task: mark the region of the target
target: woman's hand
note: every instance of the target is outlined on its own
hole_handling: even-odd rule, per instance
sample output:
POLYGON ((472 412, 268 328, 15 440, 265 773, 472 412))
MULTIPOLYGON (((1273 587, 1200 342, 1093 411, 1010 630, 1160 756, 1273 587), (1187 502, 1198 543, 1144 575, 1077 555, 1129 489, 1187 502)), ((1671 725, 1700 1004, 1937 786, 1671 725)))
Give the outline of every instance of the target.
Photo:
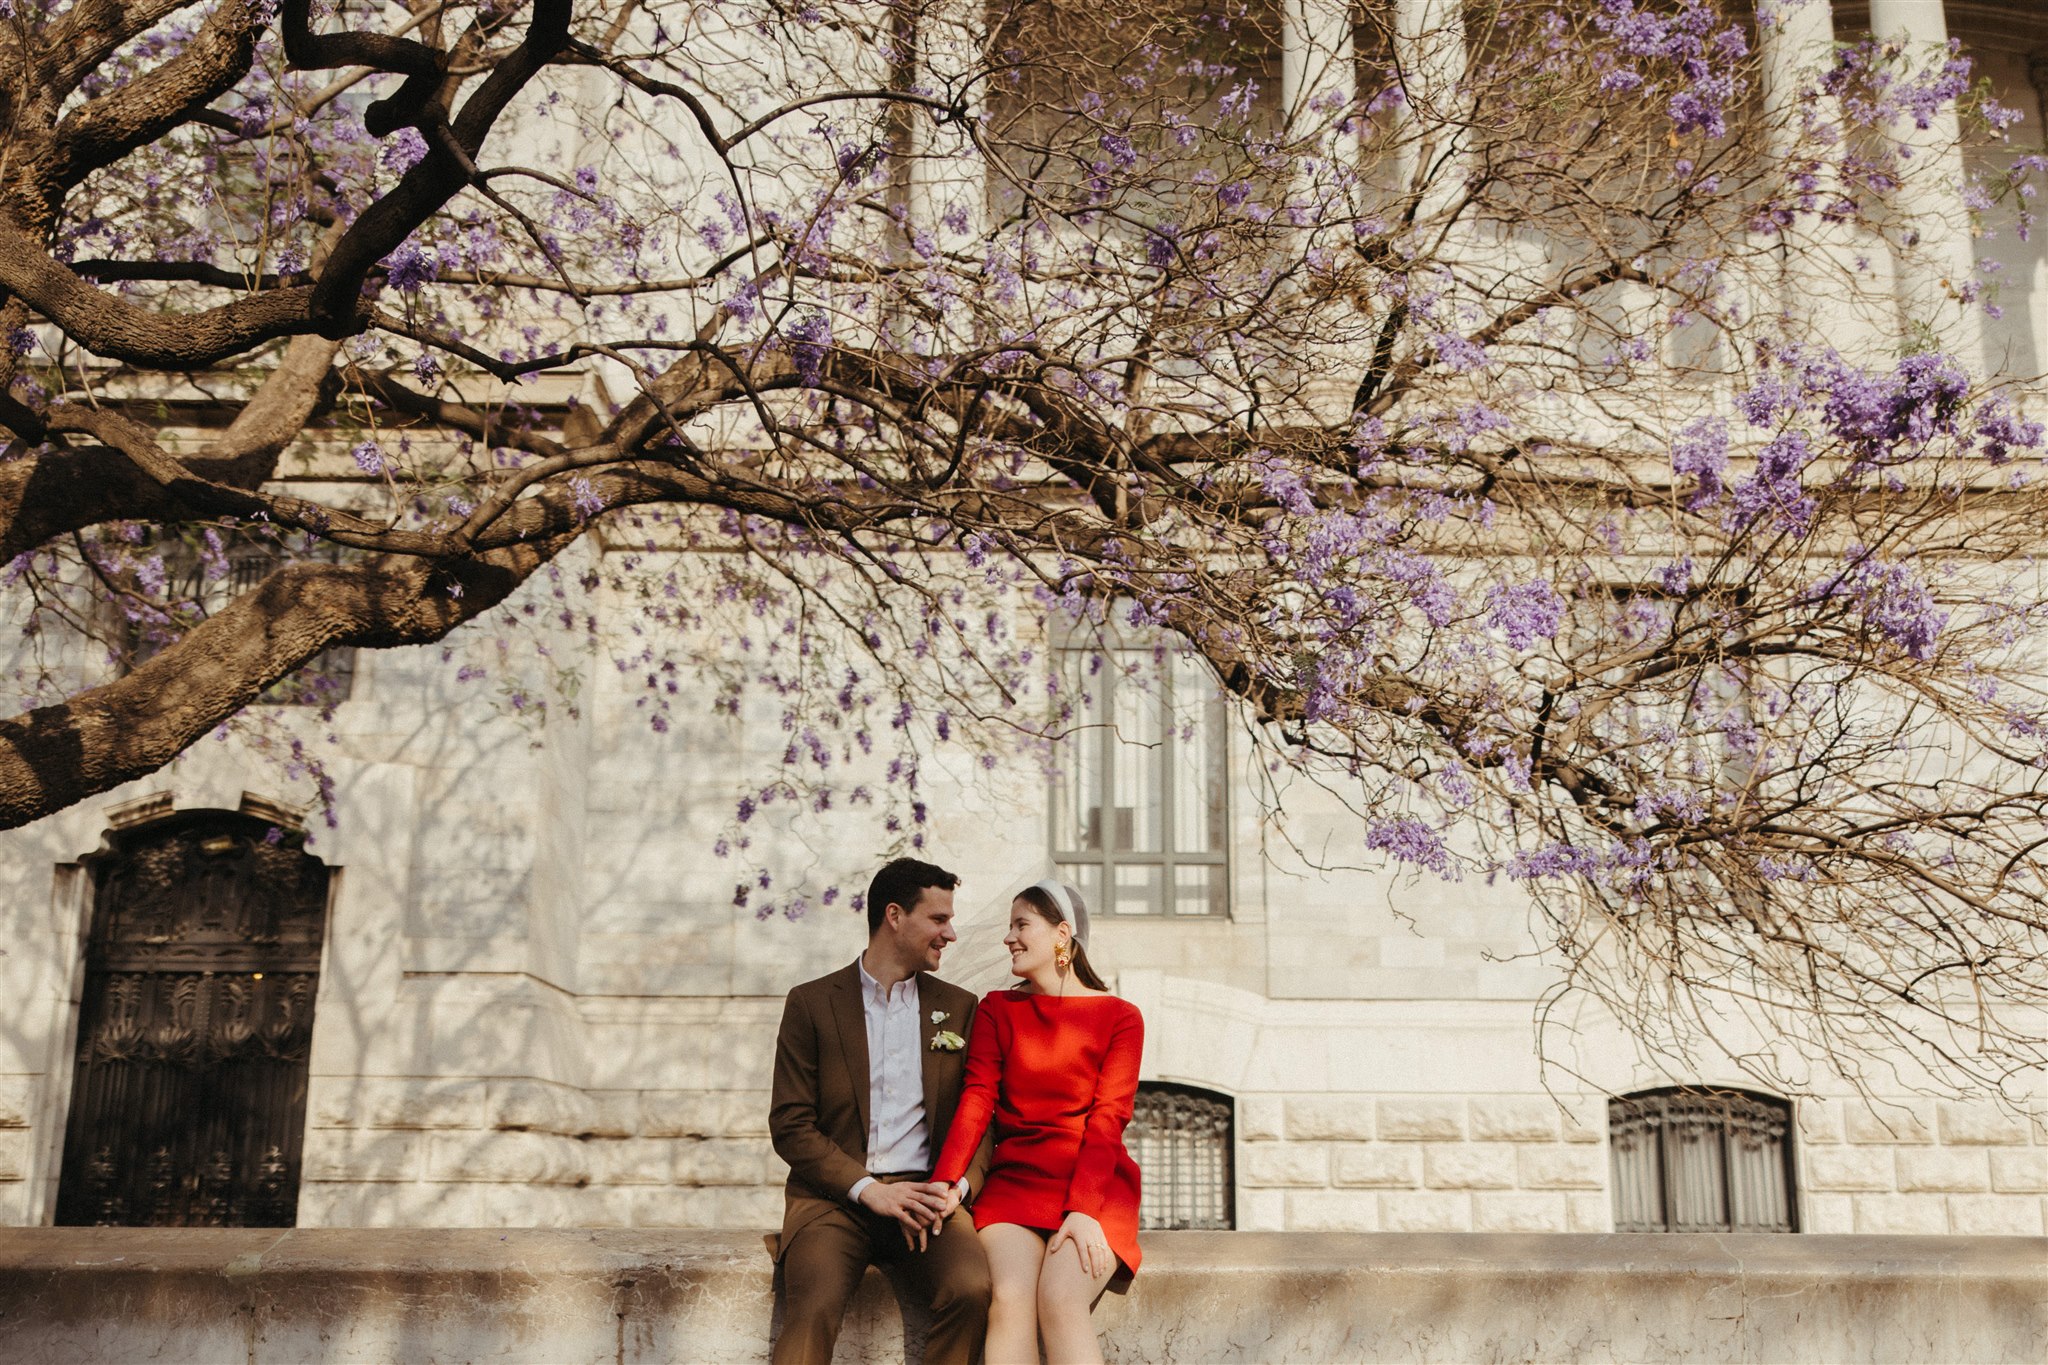
POLYGON ((1079 1253, 1084 1271, 1094 1280, 1105 1279, 1114 1268, 1115 1259, 1099 1221, 1092 1216, 1079 1212, 1069 1212, 1047 1246, 1046 1253, 1049 1257, 1058 1250, 1063 1242, 1072 1241, 1079 1253))

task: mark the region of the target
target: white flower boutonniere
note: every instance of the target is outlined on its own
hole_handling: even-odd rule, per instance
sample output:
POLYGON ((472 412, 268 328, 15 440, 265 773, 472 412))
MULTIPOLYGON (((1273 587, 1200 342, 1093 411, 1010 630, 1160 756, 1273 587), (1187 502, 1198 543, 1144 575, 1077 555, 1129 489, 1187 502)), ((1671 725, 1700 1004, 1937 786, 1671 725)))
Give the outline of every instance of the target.
MULTIPOLYGON (((933 1036, 929 1044, 930 1050, 943 1051, 957 1051, 964 1047, 965 1040, 956 1032, 949 1030, 939 1030, 933 1036)), ((930 1021, 935 1024, 940 1023, 950 1017, 948 1012, 935 1010, 931 1012, 930 1021)))

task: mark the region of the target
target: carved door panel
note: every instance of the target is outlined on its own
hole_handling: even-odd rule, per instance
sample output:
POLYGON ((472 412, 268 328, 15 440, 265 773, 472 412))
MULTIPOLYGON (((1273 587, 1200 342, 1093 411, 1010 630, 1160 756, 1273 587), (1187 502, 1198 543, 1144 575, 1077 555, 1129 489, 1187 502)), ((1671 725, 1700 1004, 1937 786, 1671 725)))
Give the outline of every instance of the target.
POLYGON ((296 1209, 312 1021, 328 885, 328 868, 259 819, 227 812, 194 812, 121 833, 93 865, 96 891, 56 1221, 61 1225, 196 1226, 292 1226, 296 1209))

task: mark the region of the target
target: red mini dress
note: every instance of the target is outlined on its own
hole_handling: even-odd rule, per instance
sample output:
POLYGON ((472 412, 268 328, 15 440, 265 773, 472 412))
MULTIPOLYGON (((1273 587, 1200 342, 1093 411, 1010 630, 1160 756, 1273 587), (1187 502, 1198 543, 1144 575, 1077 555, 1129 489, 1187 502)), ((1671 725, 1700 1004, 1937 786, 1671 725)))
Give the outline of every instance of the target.
POLYGON ((1107 1287, 1123 1293, 1141 1262, 1137 1236, 1141 1172, 1123 1144, 1123 1131, 1132 1116, 1143 1046, 1143 1019, 1137 1007, 1113 995, 1057 997, 1009 989, 988 994, 977 1011, 967 1049, 963 1087, 933 1179, 947 1183, 958 1181, 992 1121, 996 1138, 992 1166, 970 1210, 977 1229, 1004 1222, 1044 1231, 1056 1231, 1069 1211, 1096 1217, 1119 1264, 1107 1287))

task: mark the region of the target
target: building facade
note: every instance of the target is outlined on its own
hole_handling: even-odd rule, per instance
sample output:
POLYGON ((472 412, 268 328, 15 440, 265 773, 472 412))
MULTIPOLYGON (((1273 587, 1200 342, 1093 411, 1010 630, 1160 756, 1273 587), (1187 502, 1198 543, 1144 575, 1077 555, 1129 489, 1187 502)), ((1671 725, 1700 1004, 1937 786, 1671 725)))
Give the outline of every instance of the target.
MULTIPOLYGON (((644 689, 605 642, 630 634, 635 604, 597 591, 598 630, 548 636, 555 665, 581 681, 572 707, 476 630, 442 648, 325 660, 326 685, 347 690, 330 715, 274 697, 274 731, 307 741, 318 769, 232 741, 202 744, 156 775, 0 838, 7 931, 0 986, 17 1005, 0 1046, 0 1222, 772 1228, 784 1170, 767 1143, 769 1057, 784 989, 852 960, 865 925, 844 907, 761 921, 733 905, 734 864, 712 851, 746 782, 785 745, 772 706, 677 708, 665 730, 649 726, 644 689), (331 782, 335 826, 305 816, 319 781, 331 782), (548 707, 508 703, 502 693, 531 686, 548 707)), ((1002 925, 1013 890, 1057 869, 1098 907, 1091 954, 1148 1021, 1137 1146, 1153 1225, 1285 1229, 1583 1231, 1634 1229, 2041 1234, 2048 1211, 2048 1126, 1981 1097, 1941 1096, 1905 1077, 1870 1098, 1817 1067, 1808 1095, 1759 1094, 1733 1060, 1681 1073, 1649 1062, 1610 1019, 1538 1011, 1556 979, 1513 887, 1320 868, 1322 849, 1356 843, 1356 818, 1311 788, 1257 793, 1241 734, 1199 677, 1175 675, 1154 691, 1097 689, 1098 721, 1055 766, 934 764, 928 855, 963 875, 961 935, 944 974, 979 991, 1003 986, 1002 925)), ((1861 29, 1968 43, 2005 103, 2039 114, 2048 25, 2028 4, 1879 0, 1867 8, 1808 1, 1758 30, 1766 47, 1861 29)), ((2048 355, 2048 255, 2003 241, 2003 316, 1973 340, 1995 369, 2030 376, 2048 355)), ((754 854, 786 875, 862 882, 880 853, 823 843, 808 824, 761 814, 754 854)), ((1313 24, 1288 5, 1280 67, 1298 72, 1313 24)), ((1924 235, 1939 240, 1956 220, 1932 203, 1924 235)))

